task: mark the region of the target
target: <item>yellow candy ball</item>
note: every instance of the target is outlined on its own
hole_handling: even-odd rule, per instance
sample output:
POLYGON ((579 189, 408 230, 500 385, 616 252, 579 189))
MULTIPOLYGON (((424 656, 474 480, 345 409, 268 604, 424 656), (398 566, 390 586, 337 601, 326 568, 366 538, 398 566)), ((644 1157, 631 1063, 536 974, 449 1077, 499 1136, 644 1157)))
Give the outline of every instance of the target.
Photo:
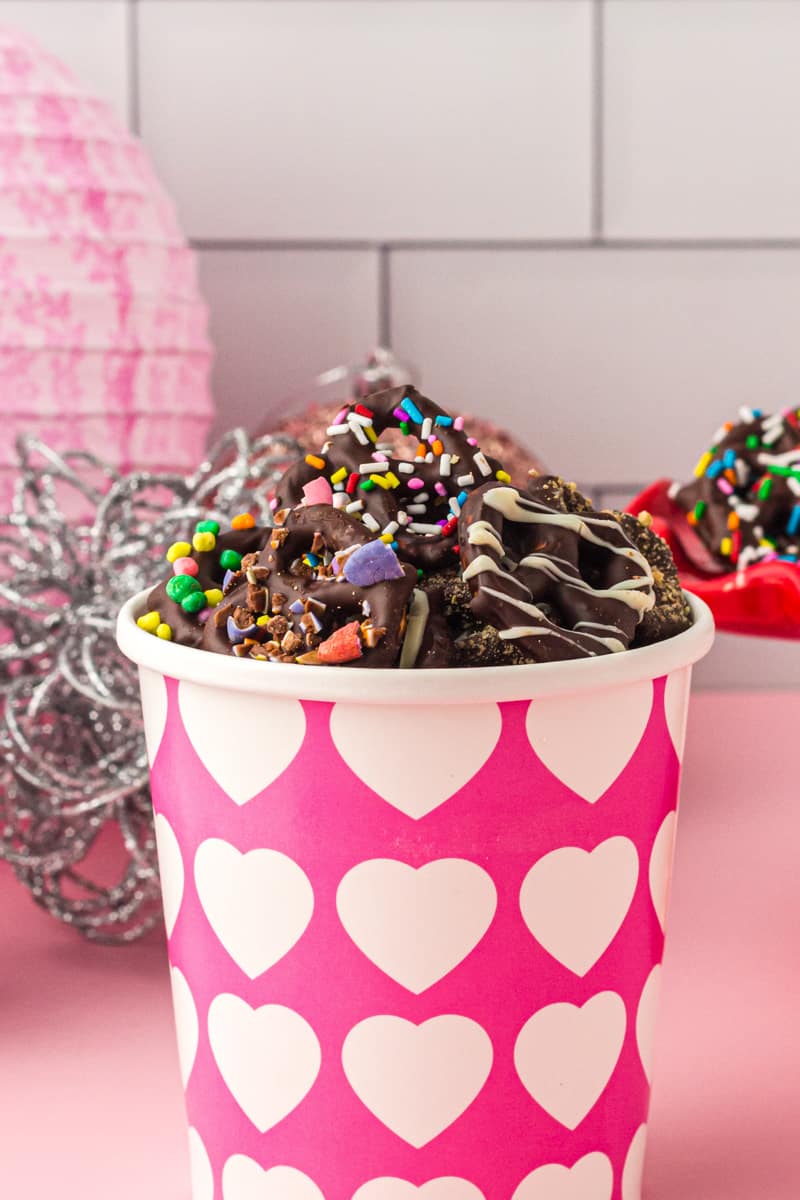
POLYGON ((166 552, 166 558, 168 562, 173 563, 179 558, 190 555, 192 547, 188 542, 180 541, 172 544, 166 552))
POLYGON ((155 631, 156 636, 164 640, 172 640, 172 629, 170 625, 164 622, 160 623, 155 631))
POLYGON ((160 615, 158 611, 153 610, 137 618, 137 624, 140 628, 149 633, 155 633, 161 621, 160 615))
POLYGON ((212 588, 205 591, 204 595, 209 606, 214 607, 218 605, 223 600, 223 593, 221 589, 217 588, 212 588))
POLYGON ((216 536, 210 532, 198 532, 193 535, 192 544, 196 552, 206 552, 213 551, 216 545, 216 536))

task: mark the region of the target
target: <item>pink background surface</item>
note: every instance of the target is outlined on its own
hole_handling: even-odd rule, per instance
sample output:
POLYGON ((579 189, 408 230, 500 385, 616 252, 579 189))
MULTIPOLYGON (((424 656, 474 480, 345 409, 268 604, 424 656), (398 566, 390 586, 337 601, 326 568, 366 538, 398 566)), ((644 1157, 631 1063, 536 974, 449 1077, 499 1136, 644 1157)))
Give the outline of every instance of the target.
MULTIPOLYGON (((791 950, 797 943, 796 795, 790 778, 800 696, 728 693, 697 696, 691 717, 655 1073, 645 1185, 646 1200, 794 1200, 800 1188, 800 1152, 796 1140, 800 1043, 796 1022, 797 966, 791 950)), ((0 1163, 0 1194, 35 1200, 57 1194, 90 1200, 188 1199, 189 1189, 183 1110, 163 945, 158 937, 126 950, 88 947, 40 913, 4 869, 0 876, 4 918, 0 930, 0 1092, 3 1110, 0 1163), (94 1130, 90 1149, 81 1125, 94 1130)))

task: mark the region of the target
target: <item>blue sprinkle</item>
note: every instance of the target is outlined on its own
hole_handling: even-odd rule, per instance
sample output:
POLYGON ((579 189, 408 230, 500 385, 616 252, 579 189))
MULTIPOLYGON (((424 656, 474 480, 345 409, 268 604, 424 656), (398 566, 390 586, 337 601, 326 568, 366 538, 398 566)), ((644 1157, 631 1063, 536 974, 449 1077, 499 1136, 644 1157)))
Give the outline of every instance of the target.
POLYGON ((389 544, 391 549, 396 552, 397 552, 398 548, 398 543, 396 540, 389 544))
POLYGON ((454 418, 441 415, 436 417, 434 422, 435 426, 447 427, 452 426, 454 418))
POLYGON ((791 535, 793 535, 800 531, 800 506, 795 505, 790 516, 787 526, 787 532, 791 535))
POLYGON ((460 506, 463 506, 466 501, 468 497, 467 491, 463 490, 458 495, 457 499, 460 506))
POLYGON ((709 466, 706 472, 706 476, 711 479, 714 479, 721 475, 723 470, 722 462, 716 461, 709 466))
POLYGON ((761 419, 763 416, 763 410, 759 409, 753 409, 752 412, 754 419, 761 419))
POLYGON ((359 546, 349 554, 345 562, 343 574, 346 580, 356 586, 365 587, 381 582, 402 577, 404 572, 393 549, 383 541, 377 540, 359 546))
POLYGON ((730 468, 735 466, 736 456, 734 449, 727 449, 723 455, 722 462, 723 467, 730 468))
POLYGON ((404 409, 412 418, 416 422, 421 425, 423 422, 423 415, 411 399, 407 397, 402 400, 400 407, 404 409))
POLYGON ((779 555, 777 560, 796 564, 797 560, 796 556, 790 555, 779 555))

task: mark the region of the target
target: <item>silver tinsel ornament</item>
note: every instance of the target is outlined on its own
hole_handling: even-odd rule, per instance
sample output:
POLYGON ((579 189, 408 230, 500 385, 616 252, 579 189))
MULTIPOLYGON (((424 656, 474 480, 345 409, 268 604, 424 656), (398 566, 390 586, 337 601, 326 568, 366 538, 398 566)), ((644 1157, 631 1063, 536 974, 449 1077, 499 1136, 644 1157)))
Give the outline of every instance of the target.
POLYGON ((253 440, 241 429, 226 434, 195 473, 187 477, 143 472, 120 474, 87 453, 59 455, 35 438, 22 438, 18 444, 20 475, 12 513, 0 518, 0 711, 5 719, 0 734, 0 852, 41 906, 94 940, 129 941, 141 935, 160 919, 158 878, 136 669, 117 650, 113 632, 118 608, 130 595, 156 582, 165 573, 163 554, 170 542, 183 539, 197 521, 211 516, 223 523, 237 512, 249 510, 260 523, 270 524, 269 495, 285 468, 299 456, 300 448, 290 437, 266 436, 253 440), (95 879, 85 860, 102 829, 114 821, 118 825, 127 855, 120 876, 110 884, 95 879), (78 505, 80 517, 67 517, 78 505))

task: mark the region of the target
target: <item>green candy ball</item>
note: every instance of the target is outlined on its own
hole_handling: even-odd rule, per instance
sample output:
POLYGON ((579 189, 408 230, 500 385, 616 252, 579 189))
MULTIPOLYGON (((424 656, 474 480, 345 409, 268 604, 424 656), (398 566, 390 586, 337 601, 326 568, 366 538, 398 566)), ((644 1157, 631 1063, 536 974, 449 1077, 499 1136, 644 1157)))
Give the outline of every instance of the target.
POLYGON ((178 603, 182 604, 185 598, 191 594, 197 592, 202 592, 200 585, 194 577, 186 574, 174 575, 167 583, 166 591, 169 598, 178 603))
POLYGON ((220 527, 219 523, 213 520, 205 520, 200 522, 196 526, 196 532, 203 533, 205 532, 214 534, 216 536, 220 531, 220 527))
POLYGON ((207 606, 207 601, 203 591, 196 591, 188 594, 181 601, 181 606, 183 610, 190 614, 194 614, 198 613, 207 606))
POLYGON ((236 551, 231 549, 225 549, 220 556, 220 565, 223 569, 236 571, 240 568, 243 556, 236 551))

